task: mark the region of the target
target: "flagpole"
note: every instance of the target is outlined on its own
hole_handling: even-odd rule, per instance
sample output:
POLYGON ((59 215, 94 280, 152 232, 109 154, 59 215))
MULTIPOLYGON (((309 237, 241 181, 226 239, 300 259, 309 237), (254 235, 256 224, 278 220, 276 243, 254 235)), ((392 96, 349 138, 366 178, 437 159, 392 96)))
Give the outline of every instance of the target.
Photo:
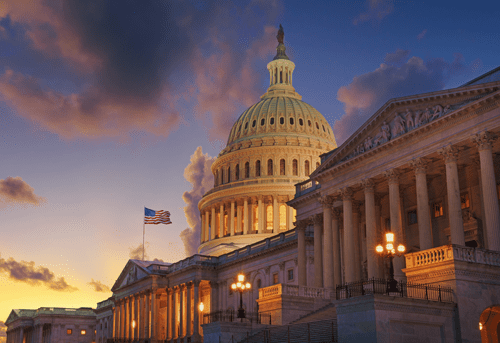
POLYGON ((144 262, 144 253, 145 249, 144 244, 145 228, 145 221, 143 224, 143 254, 142 259, 144 262))

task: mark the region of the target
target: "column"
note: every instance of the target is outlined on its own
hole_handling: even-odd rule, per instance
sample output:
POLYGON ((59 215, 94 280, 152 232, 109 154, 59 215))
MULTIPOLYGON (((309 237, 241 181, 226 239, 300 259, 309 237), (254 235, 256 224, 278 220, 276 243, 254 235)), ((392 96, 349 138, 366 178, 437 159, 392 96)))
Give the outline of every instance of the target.
POLYGON ((133 333, 132 328, 133 309, 132 304, 133 306, 132 298, 130 295, 127 299, 127 323, 126 327, 127 333, 127 338, 128 340, 132 340, 133 333))
POLYGON ((170 288, 166 288, 166 299, 167 303, 166 312, 166 336, 165 338, 167 341, 170 336, 171 324, 171 311, 170 313, 171 307, 171 290, 170 288))
POLYGON ((367 268, 368 278, 376 278, 378 275, 378 267, 377 263, 378 257, 376 254, 375 248, 377 244, 377 234, 376 219, 375 204, 374 183, 372 179, 367 179, 363 181, 365 197, 365 208, 366 230, 366 244, 367 264, 367 268))
POLYGON ((139 339, 142 340, 144 339, 144 329, 145 331, 144 322, 145 314, 144 307, 145 303, 144 298, 144 292, 141 292, 139 296, 139 324, 138 322, 139 330, 139 339))
POLYGON ((113 320, 112 335, 113 339, 115 339, 117 338, 116 333, 117 335, 117 321, 118 309, 116 304, 115 302, 115 307, 112 308, 113 314, 113 320))
POLYGON ((248 199, 246 198, 244 198, 243 207, 243 234, 247 234, 249 233, 248 222, 248 199))
POLYGON ((237 200, 239 201, 236 201, 236 223, 235 232, 239 232, 238 233, 242 232, 242 227, 241 223, 242 215, 242 211, 241 200, 237 200))
MULTIPOLYGON (((403 239, 402 226, 400 197, 399 186, 399 172, 396 168, 385 171, 385 175, 388 179, 389 191, 390 223, 391 229, 395 236, 395 249, 399 244, 403 244, 403 239)), ((403 272, 400 270, 404 268, 404 257, 395 257, 393 261, 394 265, 394 271, 395 279, 402 280, 405 276, 403 272)))
POLYGON ((484 206, 485 229, 486 243, 486 247, 490 250, 500 251, 500 217, 494 166, 491 142, 497 139, 497 136, 489 132, 485 131, 473 136, 472 139, 476 144, 479 152, 482 190, 482 194, 484 206))
POLYGON ((177 297, 176 293, 177 293, 178 286, 172 288, 172 314, 171 319, 172 339, 172 343, 177 336, 178 333, 176 324, 176 320, 177 312, 176 307, 177 297))
POLYGON ((145 339, 149 339, 151 337, 150 334, 150 291, 146 291, 145 296, 145 319, 144 323, 145 331, 145 336, 144 334, 145 339))
POLYGON ((447 189, 448 201, 448 210, 451 240, 451 244, 455 244, 465 246, 464 228, 461 207, 460 192, 457 163, 458 157, 458 149, 455 147, 450 145, 438 151, 440 155, 444 158, 446 170, 447 189))
POLYGON ((211 240, 214 240, 215 238, 215 234, 217 229, 216 226, 216 215, 215 206, 212 206, 211 211, 211 226, 210 230, 211 232, 210 237, 211 235, 211 240))
POLYGON ((314 271, 315 269, 314 286, 317 287, 323 287, 323 263, 322 258, 323 260, 322 247, 322 238, 321 240, 322 232, 322 217, 320 214, 312 216, 311 220, 314 226, 314 271))
POLYGON ((122 340, 125 340, 126 338, 126 300, 124 297, 121 301, 120 320, 120 327, 121 325, 120 331, 120 335, 122 340))
POLYGON ((199 323, 200 313, 198 308, 199 304, 199 287, 200 281, 195 279, 194 284, 194 293, 193 297, 194 301, 194 305, 193 332, 191 340, 193 342, 198 341, 200 337, 199 332, 199 323))
POLYGON ((210 312, 216 312, 218 309, 217 302, 218 304, 217 293, 217 283, 214 281, 210 281, 211 292, 210 295, 210 312))
POLYGON ((273 195, 273 232, 274 234, 278 234, 279 232, 279 208, 278 197, 277 195, 273 195))
POLYGON ((345 268, 345 280, 347 284, 356 280, 355 265, 355 245, 353 225, 353 212, 352 203, 353 191, 347 187, 342 189, 343 206, 344 222, 344 246, 345 268))
POLYGON ((151 297, 151 318, 150 322, 151 332, 151 342, 155 342, 157 338, 157 334, 156 330, 157 326, 156 324, 157 306, 157 293, 156 295, 157 290, 153 288, 152 290, 151 297))
POLYGON ((341 264, 340 243, 339 220, 340 215, 340 211, 337 209, 332 209, 332 248, 333 268, 333 272, 334 280, 333 287, 342 283, 341 274, 341 264))
POLYGON ((209 231, 209 222, 210 216, 208 212, 208 209, 206 209, 205 214, 205 232, 204 230, 205 238, 205 242, 210 240, 209 231))
POLYGON ((182 342, 182 337, 184 337, 184 295, 185 285, 183 284, 179 286, 179 307, 180 311, 179 316, 179 342, 182 342))
POLYGON ((433 245, 433 241, 431 218, 426 175, 427 169, 427 164, 424 158, 416 158, 411 163, 415 171, 416 183, 417 213, 417 219, 418 225, 420 250, 432 249, 433 245))
POLYGON ((262 196, 258 196, 258 232, 259 234, 263 233, 265 218, 263 215, 263 209, 262 196))
POLYGON ((304 220, 295 222, 298 244, 298 286, 307 286, 306 262, 306 249, 305 234, 306 222, 304 220))
POLYGON ((205 240, 205 214, 203 211, 201 214, 201 242, 202 244, 205 240))
POLYGON ((229 223, 228 223, 231 237, 232 236, 234 236, 235 230, 234 224, 235 212, 235 204, 234 200, 231 200, 230 210, 229 223))
POLYGON ((224 236, 224 203, 222 203, 220 204, 219 221, 219 238, 225 237, 224 236))
MULTIPOLYGON (((287 205, 286 204, 287 214, 287 230, 291 230, 294 228, 293 221, 294 223, 293 212, 293 208, 287 205)), ((288 199, 290 202, 291 198, 291 197, 289 197, 288 199)))
POLYGON ((360 230, 360 206, 357 201, 353 201, 352 204, 353 211, 352 222, 354 238, 354 242, 355 248, 354 253, 355 259, 354 263, 355 269, 355 280, 358 281, 362 279, 361 274, 361 250, 362 248, 360 230))
POLYGON ((193 282, 188 282, 187 285, 187 297, 186 306, 187 310, 186 323, 186 334, 185 343, 188 343, 188 337, 191 337, 192 333, 191 328, 192 315, 191 306, 191 295, 193 286, 193 282))
POLYGON ((333 288, 335 285, 334 280, 333 257, 333 244, 332 221, 332 199, 327 196, 320 198, 320 203, 322 204, 323 212, 323 225, 324 245, 324 249, 323 253, 324 257, 324 288, 333 288))

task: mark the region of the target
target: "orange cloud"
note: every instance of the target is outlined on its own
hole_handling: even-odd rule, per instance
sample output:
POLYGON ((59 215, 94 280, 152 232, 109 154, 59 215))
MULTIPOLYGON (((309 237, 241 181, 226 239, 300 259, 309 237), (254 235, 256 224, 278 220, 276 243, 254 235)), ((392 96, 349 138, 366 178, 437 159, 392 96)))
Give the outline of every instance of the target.
POLYGON ((88 282, 88 285, 92 286, 96 292, 111 292, 110 288, 99 281, 97 280, 91 279, 91 282, 88 282))
POLYGON ((0 180, 0 202, 11 204, 29 204, 37 206, 46 201, 46 199, 35 194, 34 189, 19 177, 7 177, 6 179, 0 180))

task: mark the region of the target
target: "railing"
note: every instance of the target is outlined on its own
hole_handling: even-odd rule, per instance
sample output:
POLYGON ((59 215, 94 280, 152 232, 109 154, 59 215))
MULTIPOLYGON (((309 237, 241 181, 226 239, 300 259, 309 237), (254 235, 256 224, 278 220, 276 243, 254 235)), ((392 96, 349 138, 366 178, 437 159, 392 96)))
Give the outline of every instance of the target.
POLYGON ((247 322, 259 324, 271 324, 271 315, 262 313, 252 312, 245 312, 245 319, 237 318, 235 310, 227 310, 225 311, 217 311, 209 313, 203 315, 203 324, 213 323, 214 322, 247 322))
POLYGON ((311 180, 307 180, 300 183, 296 184, 296 192, 295 197, 297 197, 305 194, 320 188, 320 184, 315 181, 311 180))
POLYGON ((279 295, 286 295, 306 297, 310 298, 333 299, 334 295, 333 291, 329 289, 325 288, 320 288, 303 286, 282 284, 273 285, 259 289, 259 299, 267 298, 279 295))
POLYGON ((398 282, 396 287, 397 291, 393 291, 389 286, 389 280, 381 279, 372 278, 372 279, 365 280, 349 283, 342 285, 337 285, 336 290, 336 299, 338 300, 367 295, 370 294, 381 294, 409 298, 428 300, 449 303, 453 303, 453 292, 451 288, 432 285, 419 284, 415 284, 404 282, 398 282))
POLYGON ((338 342, 337 320, 333 319, 313 322, 303 323, 272 327, 265 329, 240 341, 240 343, 327 343, 338 342))
POLYGON ((452 260, 484 264, 495 266, 500 266, 500 252, 478 248, 474 248, 456 245, 446 245, 409 254, 405 254, 406 262, 406 267, 407 269, 430 265, 452 260))

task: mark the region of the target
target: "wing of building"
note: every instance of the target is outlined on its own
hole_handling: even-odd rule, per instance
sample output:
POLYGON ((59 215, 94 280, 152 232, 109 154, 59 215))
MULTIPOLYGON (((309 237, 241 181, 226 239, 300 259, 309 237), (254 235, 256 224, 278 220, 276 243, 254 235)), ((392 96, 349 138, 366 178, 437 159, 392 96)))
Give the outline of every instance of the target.
MULTIPOLYGON (((497 342, 500 329, 500 225, 499 196, 500 166, 500 67, 458 88, 391 99, 338 148, 330 126, 319 112, 303 101, 292 85, 294 64, 286 57, 282 27, 278 34, 277 56, 268 64, 271 85, 258 102, 243 113, 233 126, 226 146, 212 166, 215 184, 199 203, 200 215, 203 223, 199 253, 172 264, 155 261, 129 260, 112 288, 113 296, 97 305, 97 342, 279 342, 388 342, 426 341, 455 342, 497 342)), ((8 321, 9 333, 18 334, 8 321)), ((15 339, 7 343, 27 343, 15 339)))

